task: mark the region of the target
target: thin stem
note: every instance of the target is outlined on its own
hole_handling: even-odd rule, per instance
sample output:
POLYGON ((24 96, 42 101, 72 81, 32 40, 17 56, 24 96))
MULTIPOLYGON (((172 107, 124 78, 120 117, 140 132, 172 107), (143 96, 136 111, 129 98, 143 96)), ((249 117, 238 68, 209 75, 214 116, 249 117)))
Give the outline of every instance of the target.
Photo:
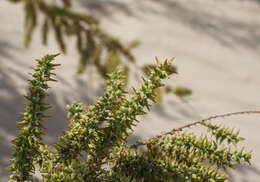
POLYGON ((182 126, 178 128, 174 128, 171 130, 160 135, 158 135, 147 140, 138 142, 135 144, 130 146, 133 148, 136 148, 141 145, 146 145, 150 140, 154 139, 158 139, 166 135, 172 135, 176 132, 179 132, 186 128, 188 128, 192 127, 196 125, 203 124, 204 122, 212 120, 218 118, 223 118, 232 116, 236 115, 253 114, 260 114, 260 110, 251 110, 247 111, 243 111, 227 113, 218 115, 211 116, 207 118, 199 120, 195 122, 190 123, 186 125, 182 126))

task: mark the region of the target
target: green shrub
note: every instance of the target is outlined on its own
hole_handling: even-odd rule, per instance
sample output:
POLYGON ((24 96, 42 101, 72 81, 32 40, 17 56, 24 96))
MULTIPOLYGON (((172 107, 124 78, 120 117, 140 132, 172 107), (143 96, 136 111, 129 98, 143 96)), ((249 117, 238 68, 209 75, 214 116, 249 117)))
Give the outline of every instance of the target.
POLYGON ((40 60, 36 60, 36 65, 33 69, 32 78, 29 82, 29 91, 26 97, 28 101, 23 116, 23 120, 17 123, 20 131, 19 136, 12 141, 14 149, 11 160, 11 164, 7 169, 12 172, 10 181, 20 182, 27 181, 33 181, 33 175, 35 171, 35 166, 39 166, 43 181, 132 181, 221 181, 229 181, 225 170, 241 163, 250 163, 251 152, 245 152, 237 149, 236 144, 244 139, 238 136, 239 132, 220 125, 213 124, 208 121, 215 118, 228 116, 236 114, 259 113, 259 111, 249 111, 226 114, 212 117, 183 126, 152 138, 146 141, 141 141, 129 146, 126 141, 133 131, 133 127, 138 123, 137 116, 145 114, 145 108, 149 110, 151 101, 155 100, 155 90, 163 86, 161 80, 166 79, 175 72, 171 65, 172 60, 161 63, 157 60, 157 65, 150 69, 150 73, 147 79, 143 78, 139 89, 133 88, 133 94, 124 90, 124 77, 121 70, 110 74, 106 84, 104 96, 99 98, 96 104, 89 106, 77 102, 67 108, 68 116, 70 122, 67 130, 59 137, 59 142, 52 146, 43 143, 42 138, 44 125, 43 120, 46 116, 45 111, 50 107, 45 101, 49 87, 47 82, 56 80, 52 77, 53 71, 58 64, 54 64, 53 60, 58 55, 47 55, 40 60), (209 135, 197 136, 193 133, 183 132, 182 129, 201 124, 209 129, 209 135), (144 149, 140 150, 141 145, 144 149))

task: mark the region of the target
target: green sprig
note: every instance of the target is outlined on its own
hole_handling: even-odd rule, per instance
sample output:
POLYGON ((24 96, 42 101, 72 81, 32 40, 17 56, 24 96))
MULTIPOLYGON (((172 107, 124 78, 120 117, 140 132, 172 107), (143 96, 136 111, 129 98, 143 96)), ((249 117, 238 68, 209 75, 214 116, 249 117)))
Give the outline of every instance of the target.
POLYGON ((134 181, 176 181, 180 182, 189 181, 208 181, 225 182, 229 180, 225 170, 239 164, 250 164, 251 152, 244 152, 244 148, 240 149, 230 143, 236 144, 243 139, 234 130, 206 122, 212 119, 240 114, 260 113, 260 111, 246 111, 213 116, 203 120, 191 123, 134 145, 127 145, 127 138, 133 133, 133 128, 138 122, 137 117, 146 113, 151 108, 151 102, 156 100, 156 90, 163 86, 162 80, 170 77, 175 71, 171 65, 172 60, 161 63, 157 60, 157 65, 150 68, 148 79, 143 78, 139 89, 134 88, 132 93, 126 92, 124 71, 117 71, 110 74, 106 83, 104 96, 99 97, 96 104, 88 106, 81 103, 74 103, 67 108, 68 116, 70 122, 67 129, 59 138, 59 142, 54 147, 42 143, 43 127, 43 120, 46 116, 45 111, 50 107, 45 101, 49 87, 48 82, 55 81, 53 71, 58 64, 51 63, 57 55, 47 55, 40 60, 36 60, 36 65, 33 69, 32 78, 29 82, 29 93, 25 96, 28 101, 23 116, 23 120, 17 123, 21 134, 13 140, 14 152, 11 159, 12 164, 7 169, 12 172, 10 181, 17 182, 31 181, 37 164, 44 182, 55 181, 59 182, 66 181, 89 181, 93 182, 106 181, 110 182, 119 181, 129 182, 134 181), (211 136, 197 136, 192 133, 182 132, 182 129, 201 124, 208 128, 211 136), (138 146, 142 145, 146 148, 142 152, 138 146), (227 146, 223 145, 222 141, 227 141, 227 146))
POLYGON ((47 94, 47 90, 49 87, 47 81, 56 81, 50 76, 54 73, 50 72, 59 64, 52 64, 53 59, 58 55, 55 55, 48 55, 44 57, 40 60, 36 60, 36 66, 32 68, 35 71, 32 75, 33 79, 29 81, 29 93, 24 97, 29 101, 26 105, 25 111, 23 114, 23 120, 17 123, 19 128, 20 132, 19 136, 12 141, 15 151, 11 160, 12 164, 7 169, 13 173, 10 177, 10 181, 24 181, 29 180, 34 172, 34 162, 36 158, 40 153, 39 148, 42 144, 42 140, 41 135, 43 134, 42 130, 44 127, 42 123, 45 116, 46 118, 45 111, 50 107, 45 101, 47 94))

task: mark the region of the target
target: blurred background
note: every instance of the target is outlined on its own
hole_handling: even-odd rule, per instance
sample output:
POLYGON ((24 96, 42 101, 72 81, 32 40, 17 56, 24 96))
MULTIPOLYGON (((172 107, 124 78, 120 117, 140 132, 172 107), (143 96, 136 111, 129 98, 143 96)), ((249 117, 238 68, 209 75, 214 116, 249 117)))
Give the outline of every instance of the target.
MULTIPOLYGON (((260 1, 255 0, 126 0, 75 0, 71 8, 76 11, 94 17, 101 23, 93 25, 106 33, 97 33, 93 30, 97 47, 101 47, 105 53, 101 55, 99 59, 113 60, 120 59, 115 65, 127 65, 129 69, 129 86, 136 86, 142 72, 142 66, 155 63, 155 56, 162 60, 175 57, 174 63, 179 73, 167 81, 167 85, 174 87, 186 87, 192 91, 191 95, 184 97, 177 94, 163 94, 160 104, 156 105, 148 115, 139 117, 142 122, 137 126, 134 135, 129 139, 130 143, 140 139, 146 139, 162 132, 212 115, 245 110, 260 110, 259 94, 260 88, 260 1), (132 50, 130 43, 137 39, 140 43, 134 42, 132 50), (99 45, 103 43, 107 45, 103 47, 99 45)), ((7 182, 8 174, 5 170, 9 163, 9 159, 12 148, 10 142, 18 133, 16 122, 22 119, 19 113, 24 111, 24 103, 30 69, 34 64, 34 60, 47 54, 62 52, 62 40, 66 44, 66 52, 57 58, 56 62, 62 65, 56 70, 58 83, 51 83, 52 88, 49 92, 48 102, 53 106, 48 113, 52 117, 45 121, 46 133, 44 140, 48 143, 56 143, 56 135, 66 128, 67 124, 65 105, 80 101, 89 104, 95 103, 96 96, 102 96, 104 85, 102 73, 103 67, 108 73, 106 66, 111 66, 109 62, 101 67, 84 61, 88 60, 85 56, 84 51, 79 50, 77 37, 72 32, 72 36, 63 36, 64 40, 57 39, 57 29, 50 29, 47 46, 42 45, 44 14, 36 11, 38 22, 31 33, 31 41, 28 48, 24 48, 24 39, 26 35, 26 25, 24 4, 22 0, 16 3, 6 0, 0 0, 0 181, 7 182), (83 66, 83 71, 78 70, 83 66)), ((258 182, 260 178, 260 144, 259 140, 260 116, 254 115, 245 115, 216 120, 228 126, 239 128, 241 136, 246 138, 245 144, 247 148, 253 150, 252 166, 240 166, 235 170, 230 170, 231 181, 242 182, 258 182)), ((58 0, 45 2, 60 4, 58 0)))

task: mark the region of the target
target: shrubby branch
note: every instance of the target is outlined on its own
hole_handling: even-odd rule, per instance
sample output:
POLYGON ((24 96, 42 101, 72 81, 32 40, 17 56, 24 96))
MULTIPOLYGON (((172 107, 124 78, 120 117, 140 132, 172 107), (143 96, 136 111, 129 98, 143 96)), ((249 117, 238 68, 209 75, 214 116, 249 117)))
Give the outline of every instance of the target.
POLYGON ((12 172, 9 180, 14 182, 33 181, 33 176, 35 172, 35 166, 38 165, 43 181, 91 181, 95 182, 102 181, 137 181, 210 181, 225 182, 229 180, 225 169, 231 168, 238 164, 250 164, 251 152, 244 152, 244 148, 240 149, 235 145, 244 139, 239 136, 239 132, 224 126, 208 122, 219 117, 226 117, 241 114, 259 114, 260 111, 246 111, 213 116, 184 126, 142 142, 132 145, 127 145, 127 139, 133 132, 133 127, 139 123, 137 116, 145 114, 151 108, 151 101, 155 101, 156 90, 164 85, 161 80, 169 78, 175 71, 171 65, 172 60, 166 60, 162 63, 157 60, 156 66, 150 67, 148 78, 143 78, 139 89, 133 88, 133 94, 126 91, 124 86, 126 78, 120 70, 109 74, 106 84, 104 96, 99 98, 96 104, 88 106, 81 103, 75 103, 67 108, 68 116, 70 122, 67 130, 59 137, 59 141, 53 147, 43 143, 42 139, 44 124, 45 112, 50 106, 45 102, 49 81, 56 81, 53 77, 53 71, 58 64, 52 62, 57 55, 48 55, 36 61, 36 65, 33 69, 32 78, 29 82, 29 90, 26 96, 27 101, 23 120, 17 123, 20 133, 13 141, 14 152, 11 159, 11 164, 7 169, 12 172), (209 129, 209 134, 198 136, 191 132, 183 132, 182 130, 196 125, 203 125, 209 129), (140 150, 140 145, 145 146, 145 150, 140 150))

